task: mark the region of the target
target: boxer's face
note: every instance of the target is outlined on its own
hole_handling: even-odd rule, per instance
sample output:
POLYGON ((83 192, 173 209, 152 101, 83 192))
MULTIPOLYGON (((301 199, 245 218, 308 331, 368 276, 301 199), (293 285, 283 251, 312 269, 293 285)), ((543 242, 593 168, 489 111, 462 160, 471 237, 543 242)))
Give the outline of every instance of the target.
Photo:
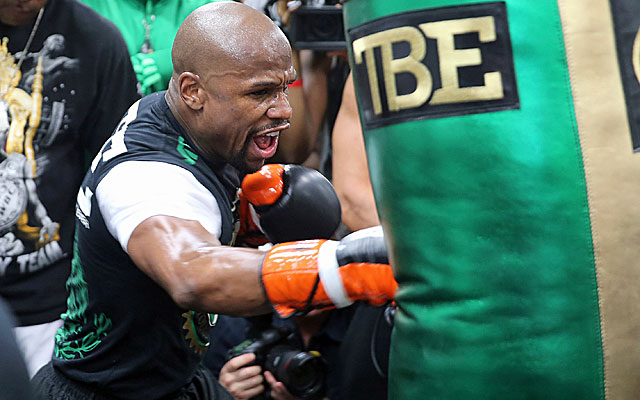
POLYGON ((287 93, 287 86, 296 79, 296 73, 293 67, 290 47, 286 44, 277 48, 263 48, 240 61, 236 60, 228 61, 228 65, 219 72, 203 77, 204 84, 208 98, 203 111, 206 115, 207 127, 207 136, 205 142, 199 141, 206 152, 210 151, 241 170, 248 172, 256 172, 276 151, 280 133, 288 128, 292 112, 287 93))

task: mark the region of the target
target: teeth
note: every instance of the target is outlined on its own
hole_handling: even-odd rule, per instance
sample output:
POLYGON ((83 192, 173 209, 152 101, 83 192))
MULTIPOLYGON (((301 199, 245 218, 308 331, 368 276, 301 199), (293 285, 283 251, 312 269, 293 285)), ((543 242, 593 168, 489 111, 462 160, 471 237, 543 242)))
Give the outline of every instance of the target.
POLYGON ((279 132, 273 132, 265 134, 265 136, 267 136, 274 137, 279 135, 279 132))

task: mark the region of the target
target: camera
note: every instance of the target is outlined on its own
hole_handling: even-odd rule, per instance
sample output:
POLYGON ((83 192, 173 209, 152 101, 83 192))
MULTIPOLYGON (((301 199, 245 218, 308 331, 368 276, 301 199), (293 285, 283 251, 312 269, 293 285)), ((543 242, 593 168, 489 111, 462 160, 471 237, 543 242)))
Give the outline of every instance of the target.
MULTIPOLYGON (((271 327, 259 333, 257 338, 246 340, 230 350, 227 358, 230 359, 246 353, 252 353, 256 355, 254 365, 259 365, 264 370, 270 371, 278 381, 282 382, 292 395, 303 400, 314 400, 322 398, 325 391, 326 364, 319 353, 314 351, 306 352, 294 345, 294 334, 292 329, 280 327, 271 327)), ((268 399, 268 395, 264 395, 252 399, 268 399)))
POLYGON ((325 51, 346 50, 346 43, 343 18, 342 9, 325 2, 325 5, 313 6, 303 5, 292 13, 288 34, 291 42, 296 49, 305 49, 325 51))

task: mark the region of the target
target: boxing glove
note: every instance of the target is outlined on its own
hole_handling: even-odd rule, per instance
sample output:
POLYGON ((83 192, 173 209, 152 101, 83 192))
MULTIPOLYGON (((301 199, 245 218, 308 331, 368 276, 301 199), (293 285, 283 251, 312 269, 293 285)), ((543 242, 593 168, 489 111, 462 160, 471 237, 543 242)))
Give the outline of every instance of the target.
POLYGON ((388 258, 387 250, 382 230, 380 226, 354 232, 340 241, 326 240, 306 240, 278 244, 266 252, 261 271, 262 283, 267 297, 279 315, 284 318, 305 313, 313 309, 322 308, 345 307, 356 301, 364 301, 373 305, 381 305, 393 300, 397 285, 388 258))
POLYGON ((309 239, 328 239, 333 235, 341 220, 341 209, 339 200, 331 183, 316 170, 296 165, 268 164, 255 173, 247 175, 243 180, 241 187, 239 212, 240 222, 239 240, 254 245, 259 243, 257 232, 262 232, 270 243, 278 243, 309 239))

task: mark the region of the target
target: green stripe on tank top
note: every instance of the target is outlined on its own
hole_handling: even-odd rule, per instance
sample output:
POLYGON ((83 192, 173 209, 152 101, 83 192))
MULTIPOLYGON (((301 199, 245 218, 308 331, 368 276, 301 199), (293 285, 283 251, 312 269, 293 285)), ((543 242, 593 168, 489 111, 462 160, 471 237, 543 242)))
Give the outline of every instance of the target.
MULTIPOLYGON (((400 306, 392 339, 390 367, 390 400, 436 399, 604 399, 602 350, 595 267, 583 164, 565 56, 562 29, 556 1, 505 1, 519 98, 518 109, 449 116, 402 122, 364 131, 371 176, 378 209, 391 244, 396 277, 401 286, 396 298, 400 306)), ((407 11, 454 6, 473 8, 477 1, 432 0, 428 2, 401 0, 390 1, 350 0, 345 5, 345 27, 348 31, 378 18, 407 11)), ((367 74, 353 70, 360 105, 365 94, 361 85, 367 74)))

